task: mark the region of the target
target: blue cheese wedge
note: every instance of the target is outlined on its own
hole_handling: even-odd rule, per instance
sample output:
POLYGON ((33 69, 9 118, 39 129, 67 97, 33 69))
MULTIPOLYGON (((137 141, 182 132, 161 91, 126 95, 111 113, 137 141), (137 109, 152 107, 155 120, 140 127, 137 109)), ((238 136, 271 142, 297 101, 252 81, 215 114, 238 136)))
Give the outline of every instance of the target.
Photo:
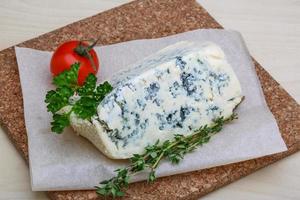
POLYGON ((158 140, 162 142, 173 139, 175 134, 180 134, 187 135, 192 134, 203 125, 211 125, 216 118, 221 117, 227 118, 232 115, 234 108, 242 101, 242 96, 240 84, 233 70, 227 61, 223 51, 220 47, 213 43, 200 44, 189 42, 179 42, 160 51, 135 64, 126 71, 123 71, 117 74, 108 81, 114 85, 114 90, 104 98, 97 108, 97 114, 90 121, 77 118, 75 114, 71 114, 71 124, 76 132, 89 140, 101 151, 110 158, 117 159, 124 159, 132 157, 133 154, 142 154, 146 146, 154 144, 158 140))

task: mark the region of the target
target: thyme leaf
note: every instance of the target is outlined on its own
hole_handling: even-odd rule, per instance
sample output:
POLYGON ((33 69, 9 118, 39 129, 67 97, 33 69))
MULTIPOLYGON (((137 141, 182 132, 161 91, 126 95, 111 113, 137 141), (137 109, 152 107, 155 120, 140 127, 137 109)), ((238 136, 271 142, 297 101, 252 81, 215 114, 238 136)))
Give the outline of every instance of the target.
POLYGON ((129 183, 131 177, 138 173, 146 170, 149 171, 148 178, 148 182, 153 182, 156 178, 155 174, 155 170, 163 159, 169 160, 172 164, 177 164, 183 159, 186 154, 191 152, 209 141, 211 137, 223 129, 223 125, 237 118, 237 114, 232 114, 231 116, 225 119, 222 117, 215 119, 213 124, 209 126, 204 126, 195 131, 193 134, 187 136, 176 134, 173 140, 168 140, 162 143, 158 141, 154 144, 145 148, 145 153, 140 155, 135 153, 130 159, 130 163, 127 167, 116 170, 117 174, 116 176, 108 180, 102 181, 99 186, 96 186, 96 191, 99 196, 112 196, 113 198, 125 195, 124 191, 127 187, 129 183))

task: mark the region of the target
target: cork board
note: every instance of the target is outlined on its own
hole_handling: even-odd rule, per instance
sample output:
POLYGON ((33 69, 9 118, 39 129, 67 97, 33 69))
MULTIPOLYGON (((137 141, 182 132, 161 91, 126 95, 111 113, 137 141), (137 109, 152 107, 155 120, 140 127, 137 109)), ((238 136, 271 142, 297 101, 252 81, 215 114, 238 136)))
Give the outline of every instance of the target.
MULTIPOLYGON (((100 36, 99 44, 106 45, 135 39, 150 38, 156 38, 201 28, 223 28, 194 0, 138 0, 80 21, 20 44, 17 46, 46 50, 53 50, 58 45, 66 40, 96 38, 100 36)), ((288 151, 283 153, 233 164, 177 175, 161 178, 151 184, 144 182, 132 183, 123 199, 192 199, 196 199, 214 190, 241 178, 255 171, 296 152, 300 149, 300 107, 296 102, 258 63, 254 60, 257 74, 260 80, 267 103, 277 122, 283 137, 288 147, 288 151)), ((22 156, 28 161, 27 140, 23 112, 22 94, 14 49, 11 47, 0 52, 0 123, 22 156)), ((77 199, 98 199, 94 191, 52 191, 47 193, 52 200, 77 199)))

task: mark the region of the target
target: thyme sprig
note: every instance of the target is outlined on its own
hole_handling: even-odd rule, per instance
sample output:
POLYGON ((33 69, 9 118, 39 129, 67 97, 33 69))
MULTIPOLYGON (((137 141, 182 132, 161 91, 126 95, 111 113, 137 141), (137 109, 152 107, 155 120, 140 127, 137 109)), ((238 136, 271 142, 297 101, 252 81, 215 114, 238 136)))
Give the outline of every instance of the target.
POLYGON ((214 121, 213 125, 209 126, 205 125, 197 130, 192 134, 187 136, 181 135, 175 135, 174 139, 165 141, 161 144, 158 140, 154 145, 148 146, 145 149, 145 153, 141 155, 135 153, 130 159, 130 164, 126 167, 115 170, 116 176, 108 180, 102 181, 99 186, 96 186, 96 191, 98 195, 103 196, 109 196, 116 197, 124 195, 124 191, 128 186, 131 177, 142 171, 147 170, 148 172, 148 182, 153 182, 156 178, 155 171, 159 164, 162 159, 165 159, 169 161, 174 164, 178 164, 184 157, 184 155, 194 150, 198 147, 208 142, 212 136, 219 132, 223 127, 224 124, 229 122, 237 118, 237 114, 233 114, 228 118, 224 119, 223 117, 218 118, 214 121))

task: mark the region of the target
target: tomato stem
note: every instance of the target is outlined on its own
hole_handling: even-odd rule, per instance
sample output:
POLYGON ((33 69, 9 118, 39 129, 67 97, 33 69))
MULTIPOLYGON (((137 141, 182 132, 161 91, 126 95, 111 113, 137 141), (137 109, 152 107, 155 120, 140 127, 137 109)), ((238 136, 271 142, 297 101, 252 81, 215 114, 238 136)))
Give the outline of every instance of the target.
POLYGON ((85 57, 87 57, 91 63, 92 66, 95 72, 97 71, 96 66, 94 61, 90 53, 90 50, 96 45, 99 40, 99 37, 98 39, 94 41, 91 45, 87 46, 82 43, 82 41, 80 41, 78 45, 74 50, 78 55, 85 57))
POLYGON ((87 47, 88 52, 89 51, 94 48, 95 44, 96 45, 100 38, 99 38, 95 40, 91 45, 87 47))

